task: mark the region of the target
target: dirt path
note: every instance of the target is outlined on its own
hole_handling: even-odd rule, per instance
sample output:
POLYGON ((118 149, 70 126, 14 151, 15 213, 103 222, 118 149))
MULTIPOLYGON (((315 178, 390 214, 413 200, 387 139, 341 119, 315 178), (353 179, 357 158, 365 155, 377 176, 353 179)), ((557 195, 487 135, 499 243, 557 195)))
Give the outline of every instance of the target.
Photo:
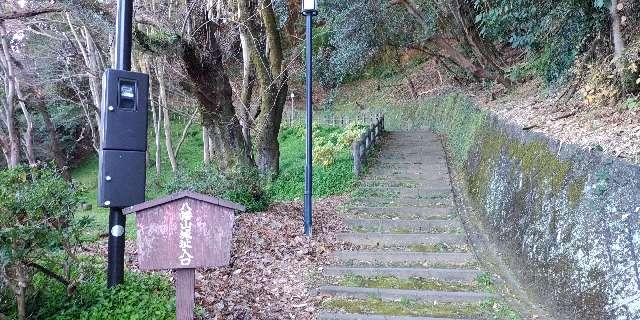
POLYGON ((318 319, 423 319, 521 319, 520 315, 504 300, 494 275, 483 269, 470 245, 455 206, 444 150, 438 137, 427 131, 391 132, 376 162, 362 180, 345 211, 345 220, 350 230, 338 236, 349 245, 350 250, 336 252, 336 262, 323 270, 324 285, 318 290, 324 298, 318 319))

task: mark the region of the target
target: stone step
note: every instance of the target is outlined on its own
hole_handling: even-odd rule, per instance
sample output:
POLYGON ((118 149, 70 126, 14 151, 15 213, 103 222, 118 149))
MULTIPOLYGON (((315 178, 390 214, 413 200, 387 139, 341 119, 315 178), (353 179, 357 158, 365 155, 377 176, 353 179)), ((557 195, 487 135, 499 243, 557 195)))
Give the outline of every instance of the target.
POLYGON ((364 233, 341 233, 337 235, 338 239, 355 245, 368 246, 398 246, 421 245, 434 245, 442 243, 453 246, 458 246, 466 244, 466 237, 461 234, 441 233, 437 234, 419 233, 417 234, 413 233, 407 234, 397 233, 388 233, 366 232, 364 233))
POLYGON ((444 162, 446 158, 443 153, 441 147, 424 149, 416 148, 405 149, 403 148, 389 148, 385 146, 384 149, 385 152, 377 157, 376 160, 380 160, 392 162, 404 162, 401 160, 410 159, 414 159, 417 161, 408 161, 411 162, 419 162, 423 163, 440 162, 444 162))
POLYGON ((317 319, 322 320, 469 320, 471 319, 453 318, 442 318, 424 317, 402 316, 383 315, 369 314, 348 314, 342 313, 320 312, 317 319))
POLYGON ((328 267, 324 269, 323 274, 327 276, 340 277, 340 276, 353 275, 365 277, 369 277, 384 276, 395 277, 400 279, 417 278, 433 279, 445 282, 453 282, 472 283, 482 271, 470 269, 452 269, 430 268, 405 268, 383 267, 328 267))
MULTIPOLYGON (((436 163, 446 163, 446 158, 444 154, 439 150, 436 152, 427 151, 419 150, 415 152, 409 152, 409 154, 413 153, 417 155, 414 157, 408 157, 404 151, 398 151, 393 154, 388 154, 384 153, 375 158, 376 165, 380 164, 399 165, 428 165, 436 163)), ((387 151, 386 146, 384 151, 387 151)))
POLYGON ((342 265, 363 262, 374 265, 379 264, 396 264, 401 263, 416 264, 428 266, 438 265, 447 266, 456 266, 476 263, 476 258, 472 253, 466 252, 412 252, 390 251, 339 251, 334 254, 336 258, 342 265))
POLYGON ((451 231, 456 232, 462 230, 462 224, 457 220, 430 220, 388 219, 360 219, 348 218, 344 220, 346 225, 354 228, 358 228, 366 230, 372 230, 375 232, 381 232, 397 230, 410 230, 416 233, 420 232, 431 233, 434 231, 451 231))
POLYGON ((371 169, 366 173, 369 175, 373 175, 381 177, 396 178, 396 177, 416 179, 420 179, 425 177, 434 178, 441 177, 444 181, 448 176, 448 172, 445 167, 440 166, 440 168, 426 169, 419 169, 401 168, 403 169, 395 168, 377 168, 371 169))
POLYGON ((426 170, 416 169, 375 168, 376 169, 371 169, 367 172, 367 176, 385 177, 389 179, 409 179, 421 181, 433 181, 439 179, 442 181, 448 181, 448 173, 440 170, 436 171, 430 172, 426 170))
POLYGON ((436 196, 435 194, 433 198, 410 198, 406 197, 402 198, 396 197, 388 197, 384 198, 380 197, 363 197, 353 198, 349 205, 357 207, 363 206, 378 207, 434 207, 447 206, 454 207, 452 196, 448 195, 441 197, 436 196))
POLYGON ((408 187, 405 185, 411 184, 411 187, 426 188, 440 187, 443 185, 450 186, 450 182, 449 177, 443 175, 438 177, 431 177, 427 176, 421 177, 416 176, 412 177, 400 176, 374 175, 367 173, 360 181, 363 185, 378 186, 391 186, 408 187))
POLYGON ((420 302, 435 303, 476 303, 484 301, 492 297, 493 295, 481 292, 453 292, 441 291, 419 290, 413 290, 377 288, 344 287, 340 286, 324 286, 317 289, 321 295, 340 297, 361 299, 376 298, 384 300, 392 300, 407 299, 420 302))
POLYGON ((442 188, 438 188, 430 186, 420 187, 410 188, 412 187, 404 187, 382 186, 368 186, 364 185, 357 188, 357 193, 367 193, 367 192, 375 194, 385 193, 398 195, 401 196, 405 195, 418 196, 427 196, 435 194, 451 194, 451 187, 447 186, 442 188))
POLYGON ((348 207, 348 216, 355 217, 384 218, 395 219, 393 218, 404 219, 425 219, 434 220, 432 219, 447 220, 456 217, 457 213, 454 209, 447 207, 348 207))
POLYGON ((378 179, 375 176, 371 177, 366 176, 360 180, 360 185, 363 187, 389 187, 406 188, 427 189, 450 188, 450 184, 448 179, 428 180, 425 179, 421 180, 408 180, 390 179, 386 180, 378 179))

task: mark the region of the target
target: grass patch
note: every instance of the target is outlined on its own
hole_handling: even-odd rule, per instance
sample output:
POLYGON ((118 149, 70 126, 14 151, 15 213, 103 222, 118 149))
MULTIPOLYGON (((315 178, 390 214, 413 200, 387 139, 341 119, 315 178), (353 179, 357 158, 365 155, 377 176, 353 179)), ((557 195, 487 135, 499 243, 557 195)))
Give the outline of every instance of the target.
POLYGON ((492 320, 521 320, 522 316, 515 310, 512 307, 505 303, 496 299, 490 299, 480 304, 480 309, 483 315, 487 317, 487 319, 492 320))
MULTIPOLYGON (((254 202, 246 196, 255 191, 236 188, 229 190, 217 182, 225 179, 213 177, 219 173, 202 166, 202 127, 194 125, 190 127, 177 157, 179 170, 178 174, 173 174, 165 149, 161 150, 160 166, 162 170, 158 175, 155 168, 155 148, 153 130, 150 130, 148 147, 150 156, 147 173, 146 199, 152 199, 165 195, 171 190, 185 186, 192 187, 205 183, 212 184, 199 189, 217 192, 222 188, 225 192, 216 195, 243 203, 249 208, 262 208, 269 203, 254 202), (188 180, 193 179, 193 184, 188 180)), ((345 128, 322 126, 314 127, 314 146, 332 146, 323 150, 322 157, 318 158, 318 164, 314 165, 314 196, 323 197, 348 192, 353 186, 355 179, 350 149, 351 137, 358 137, 364 126, 352 124, 345 128)), ((273 183, 263 183, 260 187, 264 188, 264 201, 298 200, 304 197, 304 177, 305 149, 304 128, 301 124, 282 129, 279 139, 280 145, 280 175, 273 183)), ((93 206, 92 210, 83 212, 79 215, 92 217, 94 222, 87 234, 88 237, 97 239, 99 235, 106 233, 108 228, 108 209, 96 207, 98 159, 94 154, 72 171, 72 177, 86 189, 80 200, 93 206)), ((174 142, 179 139, 186 121, 175 117, 172 121, 172 131, 174 142)), ((127 220, 126 235, 129 240, 135 238, 135 217, 130 215, 127 220)), ((164 147, 164 133, 161 137, 161 146, 164 147)))
MULTIPOLYGON (((321 149, 324 153, 317 152, 318 156, 325 156, 320 159, 316 157, 317 162, 324 162, 329 164, 315 163, 313 177, 314 181, 313 188, 314 196, 323 197, 348 192, 353 186, 355 179, 353 172, 353 162, 349 146, 341 141, 350 130, 338 127, 324 127, 316 126, 313 131, 315 151, 325 144, 333 147, 321 149)), ((281 131, 279 139, 281 156, 280 167, 281 171, 279 177, 267 188, 273 200, 295 200, 302 199, 304 191, 305 146, 304 127, 300 125, 295 125, 281 131)))
POLYGON ((351 275, 346 275, 338 280, 338 284, 342 286, 351 287, 378 288, 389 288, 394 289, 417 290, 449 291, 453 292, 474 291, 481 289, 480 285, 476 283, 448 282, 416 277, 411 277, 407 279, 400 279, 396 277, 386 276, 366 277, 349 274, 351 275))
POLYGON ((335 298, 331 298, 322 303, 323 308, 335 311, 339 311, 358 314, 374 314, 387 315, 410 316, 453 317, 451 318, 475 316, 480 314, 482 310, 478 304, 453 304, 449 303, 433 304, 420 303, 405 299, 398 301, 384 301, 380 299, 370 299, 366 300, 335 298))

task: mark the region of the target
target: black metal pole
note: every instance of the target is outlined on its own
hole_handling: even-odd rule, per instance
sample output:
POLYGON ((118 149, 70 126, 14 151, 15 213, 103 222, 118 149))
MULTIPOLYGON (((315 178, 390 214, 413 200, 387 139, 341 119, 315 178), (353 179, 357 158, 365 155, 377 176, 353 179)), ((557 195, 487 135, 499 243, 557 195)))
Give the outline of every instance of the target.
MULTIPOLYGON (((122 208, 110 208, 109 225, 108 255, 107 278, 107 285, 110 289, 122 283, 124 279, 124 258, 126 218, 122 212, 122 208)), ((115 59, 116 64, 115 68, 121 70, 131 70, 132 34, 133 0, 119 0, 116 29, 116 54, 115 59)))
POLYGON ((122 208, 110 208, 109 225, 108 255, 107 284, 108 288, 111 288, 123 283, 124 277, 124 258, 126 217, 122 212, 122 208))
POLYGON ((118 10, 116 26, 116 56, 115 58, 116 62, 115 69, 129 71, 131 67, 132 37, 133 0, 118 0, 118 10))
POLYGON ((312 236, 312 174, 313 170, 312 163, 312 123, 313 119, 312 100, 312 18, 315 12, 305 12, 306 18, 306 155, 305 178, 304 217, 304 234, 308 236, 312 236))

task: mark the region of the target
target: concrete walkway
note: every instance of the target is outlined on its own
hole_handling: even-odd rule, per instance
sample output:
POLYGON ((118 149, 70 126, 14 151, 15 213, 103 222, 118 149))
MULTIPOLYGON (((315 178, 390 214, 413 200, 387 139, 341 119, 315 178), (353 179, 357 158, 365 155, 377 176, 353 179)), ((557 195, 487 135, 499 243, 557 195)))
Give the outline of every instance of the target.
POLYGON ((335 264, 323 270, 327 285, 318 289, 323 298, 323 308, 318 319, 478 319, 487 318, 481 303, 494 299, 490 276, 479 269, 477 259, 471 250, 454 206, 444 150, 438 137, 427 131, 409 132, 391 132, 378 157, 354 193, 345 214, 350 231, 340 235, 340 239, 353 245, 353 250, 336 252, 335 264))

